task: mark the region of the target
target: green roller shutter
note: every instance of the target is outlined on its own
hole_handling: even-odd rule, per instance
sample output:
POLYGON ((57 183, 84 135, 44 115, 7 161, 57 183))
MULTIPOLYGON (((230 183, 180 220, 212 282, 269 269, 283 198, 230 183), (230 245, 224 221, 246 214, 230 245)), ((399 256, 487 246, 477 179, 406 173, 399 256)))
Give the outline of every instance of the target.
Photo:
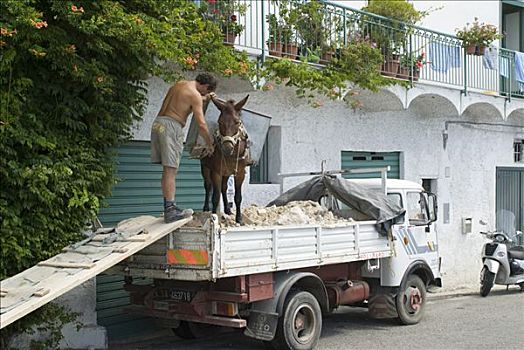
MULTIPOLYGON (((496 168, 496 230, 507 231, 513 229, 520 231, 524 230, 524 168, 496 168)), ((520 245, 524 243, 523 237, 518 237, 520 245)))
MULTIPOLYGON (((388 173, 388 178, 400 179, 400 152, 364 152, 342 151, 341 158, 342 169, 349 169, 370 168, 390 166, 390 170, 388 173)), ((380 172, 375 173, 353 174, 344 174, 344 178, 367 178, 380 177, 380 172)))
MULTIPOLYGON (((118 149, 118 161, 117 174, 119 181, 113 188, 112 197, 107 200, 109 206, 100 210, 99 218, 105 227, 113 226, 121 220, 140 215, 147 215, 160 216, 163 211, 163 198, 160 183, 162 172, 162 166, 150 163, 150 142, 135 141, 118 149)), ((151 319, 125 314, 122 309, 130 304, 128 292, 123 290, 123 277, 111 275, 98 275, 97 280, 97 310, 98 324, 107 328, 109 340, 120 339, 146 332, 154 329, 155 324, 151 319)), ((176 182, 176 200, 178 205, 197 210, 202 210, 204 195, 203 182, 200 171, 200 161, 188 158, 188 154, 184 152, 176 182)), ((134 283, 149 284, 151 280, 145 279, 140 280, 134 279, 134 283)))

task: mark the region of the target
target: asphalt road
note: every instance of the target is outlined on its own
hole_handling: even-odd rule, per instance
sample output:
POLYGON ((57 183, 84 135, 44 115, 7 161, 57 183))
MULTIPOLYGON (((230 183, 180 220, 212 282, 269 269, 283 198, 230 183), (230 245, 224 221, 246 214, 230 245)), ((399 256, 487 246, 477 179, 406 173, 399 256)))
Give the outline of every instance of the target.
MULTIPOLYGON (((323 329, 317 350, 378 349, 458 349, 521 349, 524 342, 524 294, 517 288, 506 291, 494 291, 486 298, 474 295, 429 300, 425 318, 421 323, 413 326, 401 326, 394 320, 375 320, 368 317, 367 310, 347 307, 340 308, 334 313, 325 317, 323 321, 323 329)), ((236 349, 262 350, 266 348, 261 342, 244 336, 239 332, 228 332, 208 338, 196 340, 183 340, 175 336, 165 336, 124 345, 110 346, 110 349, 127 350, 135 349, 176 350, 217 349, 236 349)))

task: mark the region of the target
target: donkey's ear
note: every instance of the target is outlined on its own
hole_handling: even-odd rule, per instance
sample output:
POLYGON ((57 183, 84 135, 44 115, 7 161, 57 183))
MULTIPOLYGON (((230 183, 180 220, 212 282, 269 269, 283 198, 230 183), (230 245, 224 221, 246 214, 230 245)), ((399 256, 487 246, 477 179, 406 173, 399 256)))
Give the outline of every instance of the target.
POLYGON ((236 111, 240 111, 246 103, 249 97, 249 95, 247 95, 244 99, 235 104, 235 109, 236 111))
POLYGON ((219 98, 215 98, 213 99, 212 100, 212 101, 217 108, 221 111, 222 111, 224 107, 224 103, 223 101, 218 99, 219 98))

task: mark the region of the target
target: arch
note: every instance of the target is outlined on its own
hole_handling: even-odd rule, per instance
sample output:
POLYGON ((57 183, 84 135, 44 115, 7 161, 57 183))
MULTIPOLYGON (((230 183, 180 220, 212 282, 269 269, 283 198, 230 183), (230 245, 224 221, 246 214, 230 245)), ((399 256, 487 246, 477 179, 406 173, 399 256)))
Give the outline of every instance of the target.
POLYGON ((413 97, 409 102, 408 109, 418 114, 430 116, 458 116, 459 112, 458 105, 451 99, 441 94, 431 93, 427 93, 423 92, 413 97))
POLYGON ((357 99, 360 103, 359 109, 366 112, 400 111, 404 109, 402 99, 393 91, 386 89, 382 89, 377 92, 373 92, 369 90, 354 88, 344 93, 343 100, 348 101, 348 99, 357 99))
POLYGON ((507 116, 507 121, 513 124, 515 124, 522 125, 524 129, 524 108, 518 108, 514 110, 507 116))
POLYGON ((496 119, 503 119, 503 114, 499 108, 495 105, 491 103, 485 102, 474 102, 465 107, 461 115, 461 116, 473 121, 482 122, 492 122, 496 119))

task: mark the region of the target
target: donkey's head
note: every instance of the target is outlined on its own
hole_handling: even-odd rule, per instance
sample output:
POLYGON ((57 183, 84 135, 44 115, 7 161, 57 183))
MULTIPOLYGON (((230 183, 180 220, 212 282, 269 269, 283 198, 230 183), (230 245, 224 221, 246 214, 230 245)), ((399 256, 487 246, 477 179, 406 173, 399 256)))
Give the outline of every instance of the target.
POLYGON ((213 100, 214 105, 219 109, 221 113, 218 119, 218 123, 219 131, 218 136, 221 148, 224 154, 228 156, 233 155, 234 150, 241 138, 243 134, 241 128, 240 111, 247 101, 249 96, 248 94, 245 98, 237 103, 233 100, 223 101, 216 99, 213 100))

